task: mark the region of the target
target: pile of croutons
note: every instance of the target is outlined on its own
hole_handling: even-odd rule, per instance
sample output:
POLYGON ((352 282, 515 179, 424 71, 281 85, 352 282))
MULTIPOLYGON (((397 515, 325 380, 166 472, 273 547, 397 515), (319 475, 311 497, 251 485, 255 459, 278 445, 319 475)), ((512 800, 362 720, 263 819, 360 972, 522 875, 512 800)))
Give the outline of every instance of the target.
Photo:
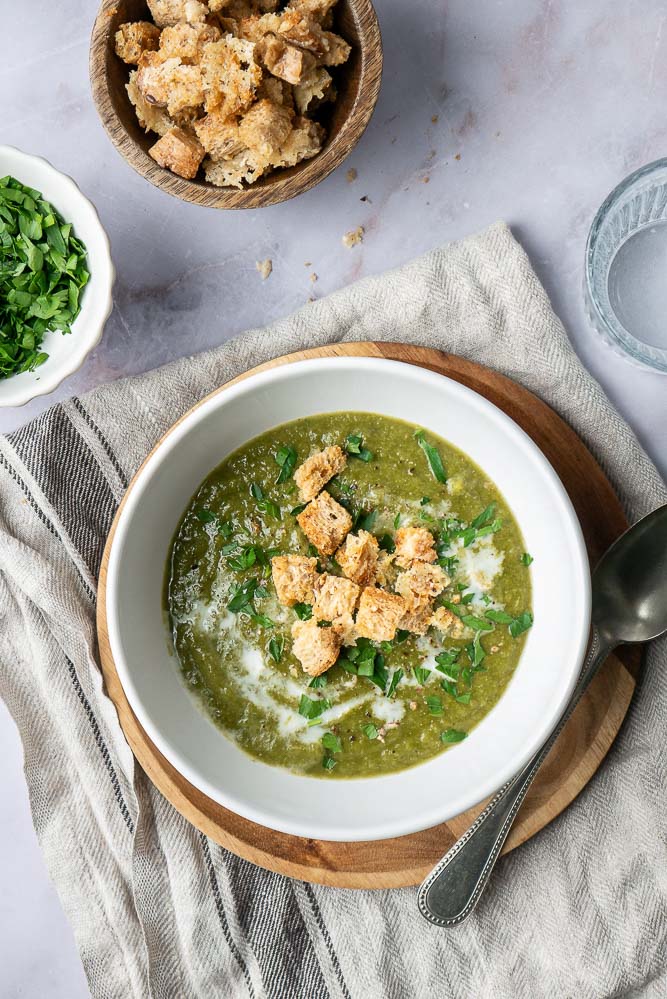
POLYGON ((275 556, 272 560, 272 575, 279 603, 290 608, 300 603, 312 605, 312 617, 307 620, 296 620, 292 627, 293 652, 309 675, 317 676, 329 669, 336 661, 343 645, 353 645, 359 636, 379 642, 393 640, 399 629, 423 636, 431 626, 455 638, 463 636, 464 627, 459 617, 443 606, 436 608, 434 602, 451 581, 438 564, 434 538, 427 528, 410 526, 398 529, 394 537, 395 551, 391 554, 380 550, 377 539, 364 529, 352 534, 353 521, 349 513, 323 487, 344 469, 348 458, 339 446, 331 446, 309 457, 294 473, 302 503, 307 504, 296 519, 310 543, 324 556, 333 556, 343 576, 318 572, 318 558, 298 555, 275 556))
POLYGON ((138 67, 130 72, 127 91, 141 126, 161 137, 149 151, 155 162, 184 178, 193 179, 202 165, 206 180, 217 186, 241 187, 278 168, 291 166, 320 152, 326 132, 312 116, 323 103, 334 100, 337 94, 329 68, 345 63, 351 51, 347 41, 331 31, 334 0, 292 0, 280 10, 283 0, 147 0, 154 22, 124 22, 115 35, 115 52, 126 63, 138 67))

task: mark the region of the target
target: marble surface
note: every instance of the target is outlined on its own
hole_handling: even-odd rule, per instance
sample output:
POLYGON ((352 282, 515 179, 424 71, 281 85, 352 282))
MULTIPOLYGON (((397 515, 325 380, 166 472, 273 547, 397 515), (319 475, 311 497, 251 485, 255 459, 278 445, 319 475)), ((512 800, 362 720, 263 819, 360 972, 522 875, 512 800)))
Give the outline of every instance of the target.
MULTIPOLYGON (((666 154, 667 14, 660 0, 566 3, 562 0, 416 0, 376 0, 385 46, 385 77, 375 117, 344 168, 297 201, 263 210, 222 213, 181 203, 151 187, 128 167, 108 141, 91 102, 87 73, 88 44, 95 4, 81 0, 33 0, 28 18, 23 4, 4 5, 0 38, 0 140, 41 155, 72 176, 96 204, 111 241, 118 274, 114 309, 101 344, 85 365, 52 396, 17 410, 0 411, 0 431, 13 429, 59 398, 218 344, 247 327, 264 324, 358 278, 398 264, 438 244, 478 230, 499 217, 508 221, 528 252, 580 356, 633 427, 664 475, 667 471, 667 377, 632 367, 612 354, 588 328, 581 296, 584 243, 593 214, 610 189, 635 167, 666 154), (362 245, 350 250, 340 243, 345 231, 360 225, 367 231, 362 245), (263 282, 254 265, 266 256, 273 259, 273 274, 263 282), (346 181, 347 166, 358 170, 355 183, 346 181)), ((0 962, 3 999, 86 996, 85 981, 71 935, 41 861, 29 817, 18 738, 6 710, 0 709, 0 877, 0 962)))

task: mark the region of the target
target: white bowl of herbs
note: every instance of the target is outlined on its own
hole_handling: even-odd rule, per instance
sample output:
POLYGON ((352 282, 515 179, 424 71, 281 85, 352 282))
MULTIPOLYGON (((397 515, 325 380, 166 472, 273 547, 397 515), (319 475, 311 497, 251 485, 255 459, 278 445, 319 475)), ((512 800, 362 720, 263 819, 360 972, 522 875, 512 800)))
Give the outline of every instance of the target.
POLYGON ((100 339, 111 308, 114 272, 108 239, 93 205, 81 192, 75 182, 40 157, 26 154, 11 146, 0 146, 0 406, 21 406, 37 396, 52 392, 64 379, 77 370, 100 339))

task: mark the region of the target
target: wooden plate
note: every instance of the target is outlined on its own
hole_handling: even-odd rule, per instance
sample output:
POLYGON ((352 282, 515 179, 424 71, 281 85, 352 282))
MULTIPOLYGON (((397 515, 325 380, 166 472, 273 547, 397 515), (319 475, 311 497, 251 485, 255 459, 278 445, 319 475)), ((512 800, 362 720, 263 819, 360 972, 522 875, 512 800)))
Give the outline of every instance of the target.
MULTIPOLYGON (((122 691, 109 646, 105 610, 105 584, 109 552, 118 515, 108 537, 100 573, 98 603, 98 635, 102 668, 108 692, 117 709, 122 729, 140 765, 156 786, 181 814, 216 842, 245 859, 273 871, 304 880, 346 888, 392 888, 417 884, 473 821, 481 805, 441 825, 416 834, 377 842, 339 843, 303 839, 261 827, 223 808, 188 783, 157 750, 137 721, 122 691)), ((474 389, 506 412, 533 438, 557 471, 577 511, 593 565, 628 525, 615 493, 599 465, 573 430, 549 407, 523 387, 493 371, 460 358, 428 349, 400 344, 367 342, 335 345, 287 355, 260 366, 219 388, 214 395, 255 372, 299 360, 327 356, 373 356, 400 360, 437 371, 474 389)), ((534 835, 570 804, 592 777, 611 746, 631 701, 640 662, 639 649, 626 647, 609 657, 565 728, 527 796, 504 849, 508 852, 534 835)))

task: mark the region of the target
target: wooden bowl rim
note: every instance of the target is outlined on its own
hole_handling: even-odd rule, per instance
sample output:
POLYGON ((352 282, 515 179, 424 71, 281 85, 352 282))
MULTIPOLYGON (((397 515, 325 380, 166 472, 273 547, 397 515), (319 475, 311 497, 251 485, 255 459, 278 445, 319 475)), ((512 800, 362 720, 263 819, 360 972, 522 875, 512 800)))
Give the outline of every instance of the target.
POLYGON ((363 134, 374 112, 381 84, 383 65, 383 46, 377 15, 371 0, 346 0, 366 27, 360 46, 360 70, 355 99, 341 128, 329 145, 314 157, 286 170, 282 169, 269 177, 267 184, 260 188, 252 186, 240 190, 212 185, 205 181, 196 182, 181 178, 155 163, 128 133, 112 104, 106 69, 109 34, 117 0, 102 0, 92 31, 89 56, 89 71, 93 101, 105 130, 115 147, 136 172, 155 186, 173 196, 189 202, 221 209, 236 209, 264 207, 284 202, 309 190, 328 177, 348 156, 363 134))

